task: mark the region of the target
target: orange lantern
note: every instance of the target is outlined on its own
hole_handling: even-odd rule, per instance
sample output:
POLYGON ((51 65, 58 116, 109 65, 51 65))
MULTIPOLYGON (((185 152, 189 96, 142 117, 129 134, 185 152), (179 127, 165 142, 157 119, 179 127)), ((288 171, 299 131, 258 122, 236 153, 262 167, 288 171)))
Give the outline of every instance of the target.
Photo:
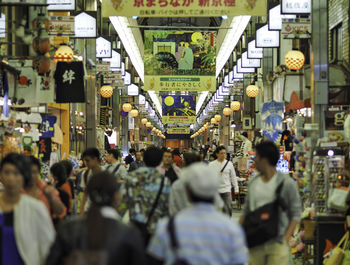
POLYGON ((136 109, 134 109, 130 111, 130 113, 131 117, 136 118, 138 115, 138 110, 136 109))
POLYGON ((223 109, 223 115, 228 116, 230 116, 232 112, 232 110, 230 108, 226 107, 223 109))
POLYGON ((259 93, 259 87, 255 85, 250 85, 248 86, 247 86, 246 90, 246 94, 248 97, 255 98, 259 93))
POLYGON ((72 49, 67 45, 61 45, 56 51, 54 55, 54 58, 55 62, 63 61, 64 62, 72 62, 74 58, 74 53, 72 49))
POLYGON ((50 59, 47 57, 43 55, 38 55, 33 61, 33 67, 35 71, 39 74, 44 74, 49 72, 50 70, 50 59))
POLYGON ((156 132, 157 129, 154 127, 152 128, 152 132, 156 132))
POLYGON ((132 109, 132 105, 129 103, 124 103, 122 107, 123 111, 128 112, 130 112, 132 109))
POLYGON ((221 115, 218 114, 214 116, 214 117, 217 122, 220 122, 221 120, 221 115))
POLYGON ((141 121, 142 124, 145 125, 147 125, 145 124, 149 121, 145 118, 144 117, 141 121))
POLYGON ((240 102, 238 101, 232 101, 230 105, 230 108, 234 111, 238 111, 240 108, 240 102))
POLYGON ((100 93, 103 98, 110 98, 113 94, 113 87, 109 85, 105 85, 100 88, 100 93))
POLYGON ((285 56, 285 63, 288 69, 293 70, 300 70, 303 66, 305 62, 305 57, 303 53, 299 51, 293 50, 292 50, 288 52, 287 53, 285 56))
POLYGON ((217 125, 217 120, 215 118, 211 118, 211 124, 215 125, 216 123, 217 125))

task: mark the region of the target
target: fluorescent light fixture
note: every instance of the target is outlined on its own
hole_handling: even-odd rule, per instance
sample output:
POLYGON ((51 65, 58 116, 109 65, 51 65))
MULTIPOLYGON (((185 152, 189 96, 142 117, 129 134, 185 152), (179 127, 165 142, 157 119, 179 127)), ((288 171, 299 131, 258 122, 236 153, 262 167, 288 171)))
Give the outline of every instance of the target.
POLYGON ((126 74, 125 69, 125 64, 123 61, 121 64, 121 70, 122 76, 125 76, 125 72, 126 74))
POLYGON ((155 91, 148 91, 148 93, 151 99, 155 105, 157 109, 159 114, 162 115, 162 109, 161 104, 159 100, 157 95, 156 95, 155 91))
POLYGON ((0 13, 1 17, 0 15, 0 38, 5 38, 6 36, 6 18, 4 13, 0 13))
POLYGON ((269 30, 267 23, 266 25, 256 30, 256 47, 261 48, 278 48, 280 45, 280 31, 275 31, 269 30))
POLYGON ((220 17, 224 20, 227 20, 228 18, 228 16, 227 15, 223 15, 220 17))
POLYGON ((239 59, 237 62, 237 72, 240 73, 253 73, 255 72, 255 68, 242 68, 242 59, 239 59))
POLYGON ((257 48, 256 46, 256 42, 257 41, 253 40, 252 41, 248 43, 248 58, 251 59, 262 59, 263 57, 263 48, 257 48))
POLYGON ((204 91, 197 97, 196 110, 196 114, 198 114, 200 110, 202 105, 207 97, 209 93, 209 91, 204 91))
POLYGON ((250 16, 237 16, 232 19, 230 27, 225 36, 224 40, 221 45, 220 49, 217 55, 216 62, 216 78, 220 73, 231 54, 248 24, 250 20, 250 16))
POLYGON ((249 59, 248 56, 248 52, 244 52, 242 55, 241 61, 243 69, 244 68, 260 68, 261 66, 261 64, 260 59, 249 59))

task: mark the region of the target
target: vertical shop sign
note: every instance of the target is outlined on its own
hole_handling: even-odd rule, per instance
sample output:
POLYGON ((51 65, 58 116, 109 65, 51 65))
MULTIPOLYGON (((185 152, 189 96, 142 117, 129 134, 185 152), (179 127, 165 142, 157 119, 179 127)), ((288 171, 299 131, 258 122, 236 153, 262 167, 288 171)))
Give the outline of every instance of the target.
POLYGON ((267 23, 266 25, 260 28, 256 31, 256 47, 261 48, 278 48, 280 45, 280 33, 279 31, 269 30, 267 23))
POLYGON ((282 13, 287 14, 306 14, 311 13, 311 0, 282 0, 282 13))
POLYGON ((100 37, 96 39, 96 58, 111 58, 112 56, 112 45, 110 41, 102 37, 100 37))
POLYGON ((1 13, 0 14, 0 38, 5 38, 6 34, 6 19, 5 14, 1 13))
POLYGON ((145 31, 145 48, 144 53, 145 83, 144 90, 171 91, 216 91, 216 32, 204 31, 150 31, 145 31))
POLYGON ((96 17, 96 12, 90 12, 92 11, 88 12, 83 12, 75 16, 74 25, 75 33, 75 37, 78 38, 96 38, 97 27, 96 24, 96 20, 95 15, 96 17))
POLYGON ((74 11, 75 9, 75 0, 47 0, 48 7, 47 8, 48 11, 74 11))
POLYGON ((183 123, 190 124, 196 122, 196 96, 164 95, 162 97, 162 120, 164 124, 171 123, 183 123))
POLYGON ((49 161, 50 160, 51 150, 51 145, 52 143, 51 138, 40 138, 38 143, 39 149, 39 156, 43 162, 49 161))
POLYGON ((257 48, 256 45, 256 41, 254 40, 248 43, 248 58, 251 59, 262 59, 263 57, 263 48, 257 48))

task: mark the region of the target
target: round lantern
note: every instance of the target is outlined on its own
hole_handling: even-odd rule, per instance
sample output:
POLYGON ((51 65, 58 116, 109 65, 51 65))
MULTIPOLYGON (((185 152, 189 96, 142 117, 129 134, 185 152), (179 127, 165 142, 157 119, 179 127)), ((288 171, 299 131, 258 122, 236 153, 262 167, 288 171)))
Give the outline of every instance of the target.
POLYGON ((226 116, 230 116, 232 112, 232 110, 230 108, 226 107, 223 109, 223 114, 226 116))
POLYGON ((61 45, 56 51, 54 55, 54 58, 55 62, 63 61, 64 62, 72 62, 74 58, 74 53, 72 49, 72 48, 67 45, 61 45))
POLYGON ((134 109, 130 111, 130 113, 131 117, 136 118, 138 115, 138 110, 136 109, 134 109))
POLYGON ((47 57, 43 55, 38 55, 33 61, 33 67, 35 71, 39 74, 44 74, 49 72, 50 70, 50 59, 47 57))
POLYGON ((142 124, 145 125, 147 125, 145 124, 149 121, 145 118, 144 117, 141 121, 142 124))
POLYGON ((103 98, 110 98, 113 94, 113 87, 109 85, 103 85, 100 89, 100 93, 103 98))
POLYGON ((233 111, 238 111, 240 108, 240 102, 238 101, 232 101, 230 106, 233 111))
POLYGON ((253 98, 254 98, 258 95, 259 91, 259 87, 255 85, 249 85, 248 87, 247 85, 246 92, 247 96, 253 98))
POLYGON ((47 38, 35 37, 32 43, 33 50, 37 53, 40 54, 47 54, 45 53, 49 52, 51 45, 50 46, 50 41, 48 37, 47 38))
POLYGON ((124 103, 122 107, 123 111, 128 112, 130 112, 132 109, 132 105, 129 103, 124 103))
POLYGON ((215 118, 211 118, 211 124, 213 124, 213 125, 217 123, 216 119, 215 118))
POLYGON ((156 132, 157 129, 154 127, 152 128, 152 132, 156 132))
POLYGON ((292 50, 288 52, 287 53, 285 56, 285 63, 288 69, 293 70, 300 70, 303 66, 305 62, 305 57, 303 53, 299 51, 293 50, 292 50))
POLYGON ((146 125, 147 128, 153 127, 152 126, 151 122, 147 122, 146 125))
POLYGON ((217 122, 220 122, 221 120, 221 115, 218 114, 214 116, 214 117, 217 122))

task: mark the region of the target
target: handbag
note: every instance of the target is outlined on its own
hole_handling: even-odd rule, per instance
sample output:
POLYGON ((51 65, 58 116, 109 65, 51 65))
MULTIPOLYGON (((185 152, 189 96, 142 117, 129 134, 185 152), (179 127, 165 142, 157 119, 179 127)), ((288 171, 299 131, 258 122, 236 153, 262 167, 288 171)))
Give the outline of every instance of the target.
POLYGON ((349 237, 349 232, 346 232, 345 234, 339 242, 337 246, 332 250, 324 256, 323 264, 326 265, 341 265, 343 261, 344 258, 345 248, 347 245, 349 237))
POLYGON ((170 236, 170 240, 171 246, 172 249, 175 254, 175 260, 173 264, 171 265, 190 265, 187 261, 178 257, 178 253, 179 245, 176 235, 176 231, 175 224, 174 219, 175 221, 175 216, 172 216, 169 220, 168 222, 167 229, 170 236))
POLYGON ((285 204, 283 200, 280 196, 281 191, 283 186, 283 182, 276 188, 276 199, 271 203, 262 206, 255 210, 250 212, 244 217, 243 228, 245 232, 247 241, 248 248, 252 248, 263 244, 272 239, 277 237, 279 232, 279 211, 280 207, 284 211, 286 208, 285 204))
POLYGON ((333 188, 327 202, 328 206, 328 208, 334 209, 339 211, 344 212, 348 209, 348 207, 346 203, 347 197, 349 192, 347 188, 346 189, 340 188, 335 188, 334 190, 333 188))

